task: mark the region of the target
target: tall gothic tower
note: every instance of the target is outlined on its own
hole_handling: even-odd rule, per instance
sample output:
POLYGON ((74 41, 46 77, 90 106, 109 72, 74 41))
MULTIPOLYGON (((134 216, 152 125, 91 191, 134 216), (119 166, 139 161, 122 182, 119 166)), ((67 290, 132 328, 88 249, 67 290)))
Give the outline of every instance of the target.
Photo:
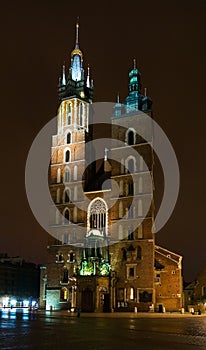
POLYGON ((57 134, 53 136, 52 141, 50 180, 51 195, 56 206, 51 209, 51 216, 52 220, 51 224, 58 225, 58 229, 55 235, 56 240, 65 244, 76 239, 75 232, 72 228, 68 229, 69 223, 76 223, 81 221, 81 211, 78 216, 77 208, 74 203, 83 199, 80 196, 80 186, 84 186, 85 179, 82 180, 82 175, 86 166, 85 144, 91 137, 91 131, 89 128, 89 105, 92 101, 93 97, 93 85, 89 75, 89 67, 86 78, 83 67, 83 55, 79 45, 79 25, 77 22, 76 27, 76 38, 75 47, 71 54, 71 65, 69 71, 68 77, 66 77, 65 66, 63 66, 62 77, 59 82, 58 92, 59 97, 57 134), (66 222, 62 222, 60 213, 64 216, 66 222))
POLYGON ((105 153, 101 166, 92 163, 88 166, 93 149, 86 150, 86 146, 93 137, 93 131, 90 126, 91 108, 93 97, 93 84, 90 79, 89 68, 86 77, 83 68, 83 55, 79 45, 79 25, 77 22, 75 47, 71 54, 71 63, 68 76, 64 65, 58 88, 59 98, 57 132, 52 138, 50 174, 50 191, 54 203, 50 213, 50 222, 53 234, 48 243, 48 259, 46 267, 42 269, 41 292, 42 305, 46 303, 46 309, 68 309, 72 311, 78 306, 83 311, 147 311, 157 309, 160 305, 176 311, 181 305, 181 256, 156 246, 152 229, 154 221, 153 178, 153 165, 152 102, 150 98, 141 92, 140 74, 134 60, 134 67, 129 73, 129 92, 123 104, 118 99, 111 114, 111 139, 116 140, 105 153), (102 189, 101 185, 107 178, 111 181, 106 184, 110 187, 102 189), (114 182, 118 185, 119 191, 118 195, 114 188, 114 182), (145 112, 149 117, 149 123, 145 123, 145 112), (169 285, 167 278, 171 281, 169 285))

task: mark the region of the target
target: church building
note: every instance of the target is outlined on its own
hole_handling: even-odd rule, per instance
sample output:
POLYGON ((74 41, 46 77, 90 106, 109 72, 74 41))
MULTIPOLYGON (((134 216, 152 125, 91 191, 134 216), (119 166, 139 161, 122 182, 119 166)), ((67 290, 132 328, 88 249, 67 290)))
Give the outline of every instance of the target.
POLYGON ((54 233, 49 239, 47 250, 48 258, 46 265, 41 268, 41 289, 40 306, 50 310, 71 309, 80 308, 82 312, 148 311, 179 311, 182 307, 182 257, 177 254, 155 244, 155 236, 152 229, 154 222, 154 180, 153 176, 154 158, 152 144, 152 100, 141 90, 140 73, 134 60, 133 68, 129 73, 128 95, 123 103, 118 100, 111 109, 109 135, 111 143, 100 149, 101 157, 94 161, 92 155, 99 151, 91 142, 94 141, 95 125, 91 123, 95 109, 93 102, 94 88, 89 69, 86 75, 83 66, 83 56, 79 43, 79 25, 77 22, 75 47, 71 54, 71 63, 68 74, 64 65, 58 88, 59 98, 57 132, 52 138, 51 159, 49 177, 50 191, 53 202, 50 213, 50 225, 54 233), (145 113, 151 122, 145 124, 144 119, 145 113))

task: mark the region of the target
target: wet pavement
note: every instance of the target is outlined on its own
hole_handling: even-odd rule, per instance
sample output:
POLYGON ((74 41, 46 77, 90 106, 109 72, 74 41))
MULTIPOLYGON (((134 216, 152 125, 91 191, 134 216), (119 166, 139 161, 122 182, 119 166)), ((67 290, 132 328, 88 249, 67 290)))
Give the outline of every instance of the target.
POLYGON ((157 350, 185 350, 206 349, 206 315, 174 314, 148 314, 130 313, 119 314, 115 313, 109 314, 81 314, 78 319, 75 314, 65 312, 43 312, 37 311, 29 312, 28 309, 21 310, 11 309, 0 310, 0 350, 22 350, 20 349, 36 350, 82 349, 87 350, 122 350, 126 349, 157 350))

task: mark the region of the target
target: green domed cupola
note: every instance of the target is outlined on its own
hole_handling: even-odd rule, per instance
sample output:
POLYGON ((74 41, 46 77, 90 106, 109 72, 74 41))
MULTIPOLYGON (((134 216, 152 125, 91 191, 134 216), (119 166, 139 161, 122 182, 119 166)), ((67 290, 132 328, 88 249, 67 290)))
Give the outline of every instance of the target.
POLYGON ((134 65, 133 69, 129 72, 129 84, 128 88, 129 90, 129 94, 126 99, 125 102, 126 107, 127 105, 127 110, 129 113, 130 109, 139 109, 139 96, 141 88, 140 79, 140 73, 136 67, 136 61, 134 58, 134 65))

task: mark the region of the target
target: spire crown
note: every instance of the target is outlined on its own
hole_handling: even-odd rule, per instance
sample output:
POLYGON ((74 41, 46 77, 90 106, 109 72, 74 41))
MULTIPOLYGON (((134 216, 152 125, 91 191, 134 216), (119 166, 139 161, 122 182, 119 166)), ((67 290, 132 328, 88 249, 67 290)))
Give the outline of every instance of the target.
POLYGON ((81 57, 81 61, 83 57, 82 51, 80 50, 79 41, 79 18, 77 19, 76 28, 76 34, 75 47, 71 54, 72 59, 75 55, 79 55, 81 57))
POLYGON ((78 20, 77 18, 76 29, 76 39, 75 48, 79 48, 79 25, 78 20))

